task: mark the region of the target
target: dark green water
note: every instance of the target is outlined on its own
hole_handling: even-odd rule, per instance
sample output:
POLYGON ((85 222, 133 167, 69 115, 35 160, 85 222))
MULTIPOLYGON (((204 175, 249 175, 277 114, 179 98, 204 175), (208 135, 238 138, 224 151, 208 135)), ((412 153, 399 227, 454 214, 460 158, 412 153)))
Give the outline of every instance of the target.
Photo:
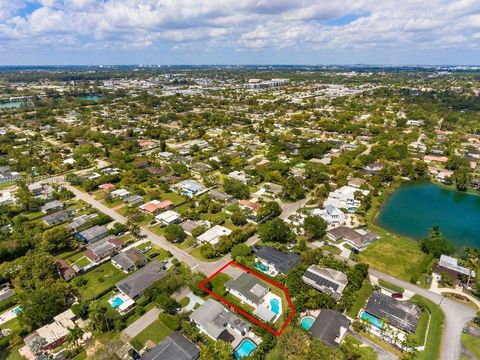
POLYGON ((433 225, 438 224, 443 234, 457 249, 466 245, 480 248, 480 196, 473 195, 445 189, 432 183, 405 183, 391 195, 375 220, 376 224, 395 233, 415 239, 420 239, 428 235, 428 231, 433 225))

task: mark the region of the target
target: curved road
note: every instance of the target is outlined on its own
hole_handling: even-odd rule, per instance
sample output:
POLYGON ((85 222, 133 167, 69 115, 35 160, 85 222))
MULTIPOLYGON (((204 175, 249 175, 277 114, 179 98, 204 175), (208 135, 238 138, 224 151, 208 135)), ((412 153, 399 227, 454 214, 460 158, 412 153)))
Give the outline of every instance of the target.
MULTIPOLYGON (((461 345, 460 338, 463 328, 468 321, 472 319, 475 314, 475 310, 468 306, 402 280, 393 277, 373 269, 369 269, 370 274, 425 297, 435 303, 439 304, 445 315, 445 326, 440 357, 443 360, 456 360, 460 358, 461 352, 461 345)), ((189 265, 193 270, 200 271, 209 276, 222 266, 231 260, 231 256, 229 254, 217 261, 213 262, 204 262, 194 257, 187 252, 178 248, 168 241, 162 236, 158 236, 146 228, 142 227, 141 234, 147 236, 150 241, 159 246, 169 251, 178 259, 189 265)), ((79 198, 120 223, 126 223, 127 219, 123 216, 94 199, 93 197, 79 190, 72 186, 65 184, 65 186, 79 198)), ((282 204, 283 212, 281 216, 284 220, 292 214, 297 211, 306 200, 300 202, 287 204, 282 204)), ((250 245, 258 241, 258 236, 253 236, 246 242, 250 245)))

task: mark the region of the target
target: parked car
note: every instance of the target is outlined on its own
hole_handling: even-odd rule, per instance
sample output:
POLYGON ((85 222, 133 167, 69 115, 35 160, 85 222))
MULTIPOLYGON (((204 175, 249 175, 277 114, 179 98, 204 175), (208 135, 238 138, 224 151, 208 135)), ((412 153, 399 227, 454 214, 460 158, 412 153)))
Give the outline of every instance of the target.
POLYGON ((401 293, 392 293, 391 296, 392 298, 399 299, 403 298, 403 294, 401 293))

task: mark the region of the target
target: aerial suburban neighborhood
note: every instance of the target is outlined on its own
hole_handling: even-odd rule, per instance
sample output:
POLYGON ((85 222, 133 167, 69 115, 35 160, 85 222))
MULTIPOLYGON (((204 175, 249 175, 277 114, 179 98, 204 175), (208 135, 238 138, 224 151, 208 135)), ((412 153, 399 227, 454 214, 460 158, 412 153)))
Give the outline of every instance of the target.
POLYGON ((0 0, 0 360, 480 360, 480 2, 474 0, 390 1, 222 0, 0 0))

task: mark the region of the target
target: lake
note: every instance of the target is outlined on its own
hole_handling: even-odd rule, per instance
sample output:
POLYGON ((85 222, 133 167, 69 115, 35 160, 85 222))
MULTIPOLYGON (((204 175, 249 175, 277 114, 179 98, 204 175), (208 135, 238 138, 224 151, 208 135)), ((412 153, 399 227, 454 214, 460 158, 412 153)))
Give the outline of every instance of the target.
POLYGON ((98 101, 103 98, 103 96, 95 95, 85 95, 78 97, 82 100, 89 101, 98 101))
POLYGON ((376 224, 386 229, 401 235, 415 239, 420 239, 427 236, 430 228, 437 223, 442 233, 457 249, 466 245, 480 248, 480 196, 458 192, 453 190, 448 190, 432 183, 404 183, 389 197, 375 220, 376 224))

